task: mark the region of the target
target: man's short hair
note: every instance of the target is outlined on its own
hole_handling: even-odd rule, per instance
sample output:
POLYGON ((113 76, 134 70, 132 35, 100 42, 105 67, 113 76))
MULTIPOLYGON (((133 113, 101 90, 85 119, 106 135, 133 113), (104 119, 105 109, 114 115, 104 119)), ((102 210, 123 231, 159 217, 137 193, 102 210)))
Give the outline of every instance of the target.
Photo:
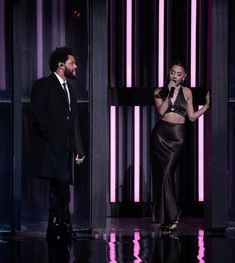
POLYGON ((71 49, 67 47, 57 47, 50 55, 49 63, 49 67, 52 72, 55 72, 57 70, 59 62, 64 63, 68 60, 68 56, 70 55, 74 56, 72 49, 71 49))

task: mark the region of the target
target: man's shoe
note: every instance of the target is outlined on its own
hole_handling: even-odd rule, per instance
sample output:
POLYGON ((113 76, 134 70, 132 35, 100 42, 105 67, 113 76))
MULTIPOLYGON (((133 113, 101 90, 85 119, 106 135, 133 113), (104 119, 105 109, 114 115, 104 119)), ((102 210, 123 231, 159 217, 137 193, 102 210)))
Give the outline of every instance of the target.
POLYGON ((55 217, 51 217, 48 223, 48 226, 46 235, 46 239, 49 240, 60 240, 62 236, 62 232, 61 229, 62 231, 61 224, 59 218, 60 217, 53 216, 55 217))
POLYGON ((77 236, 76 231, 75 233, 72 229, 72 227, 71 223, 67 223, 63 222, 62 225, 62 230, 63 236, 64 238, 69 239, 73 241, 77 240, 77 236))

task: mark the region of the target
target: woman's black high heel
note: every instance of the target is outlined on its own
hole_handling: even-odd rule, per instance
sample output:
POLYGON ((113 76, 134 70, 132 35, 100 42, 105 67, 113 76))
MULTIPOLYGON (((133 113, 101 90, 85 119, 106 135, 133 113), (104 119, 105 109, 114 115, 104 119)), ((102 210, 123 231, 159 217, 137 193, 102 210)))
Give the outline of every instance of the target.
POLYGON ((175 230, 176 230, 176 229, 178 226, 181 213, 180 211, 177 216, 175 221, 173 223, 167 224, 161 224, 160 227, 161 231, 165 233, 168 233, 169 234, 175 230))
POLYGON ((176 220, 174 223, 170 224, 168 228, 170 232, 171 231, 173 231, 178 227, 178 223, 176 220))
POLYGON ((182 212, 179 212, 176 219, 173 223, 169 225, 169 231, 171 231, 175 230, 178 226, 181 213, 182 212))

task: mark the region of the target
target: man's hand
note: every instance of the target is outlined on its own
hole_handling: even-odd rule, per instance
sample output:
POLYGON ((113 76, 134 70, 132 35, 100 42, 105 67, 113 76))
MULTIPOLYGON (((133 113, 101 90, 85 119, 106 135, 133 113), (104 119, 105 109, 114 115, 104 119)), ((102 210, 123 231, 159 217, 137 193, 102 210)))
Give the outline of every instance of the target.
POLYGON ((82 154, 77 154, 75 160, 76 164, 78 165, 82 164, 85 158, 86 157, 82 154))

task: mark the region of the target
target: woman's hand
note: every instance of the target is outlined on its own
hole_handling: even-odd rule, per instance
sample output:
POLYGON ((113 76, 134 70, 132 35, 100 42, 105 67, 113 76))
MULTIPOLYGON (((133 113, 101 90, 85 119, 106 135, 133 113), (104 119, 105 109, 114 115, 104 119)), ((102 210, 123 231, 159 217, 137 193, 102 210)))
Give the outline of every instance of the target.
POLYGON ((209 109, 210 97, 209 91, 206 96, 206 104, 197 111, 194 111, 193 102, 193 98, 191 90, 188 88, 184 88, 184 92, 185 96, 187 99, 187 111, 188 117, 190 121, 194 121, 196 120, 202 115, 209 109))
POLYGON ((176 83, 172 80, 171 80, 168 85, 168 89, 171 90, 171 88, 176 88, 176 83))
POLYGON ((85 158, 85 156, 80 154, 77 154, 75 160, 76 164, 78 165, 82 164, 85 158))
POLYGON ((210 94, 208 90, 206 97, 206 104, 209 108, 210 104, 210 94))

